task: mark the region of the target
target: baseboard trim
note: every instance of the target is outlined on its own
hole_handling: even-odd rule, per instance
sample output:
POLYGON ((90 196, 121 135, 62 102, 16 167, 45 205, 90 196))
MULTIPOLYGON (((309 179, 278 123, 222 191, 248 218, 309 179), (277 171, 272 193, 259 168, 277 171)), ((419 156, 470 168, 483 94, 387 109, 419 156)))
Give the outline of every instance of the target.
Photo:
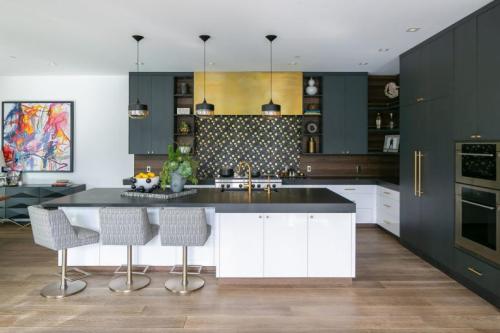
POLYGON ((221 286, 234 286, 263 287, 275 287, 277 286, 282 287, 306 287, 329 288, 351 286, 352 284, 352 278, 217 278, 217 284, 221 286))

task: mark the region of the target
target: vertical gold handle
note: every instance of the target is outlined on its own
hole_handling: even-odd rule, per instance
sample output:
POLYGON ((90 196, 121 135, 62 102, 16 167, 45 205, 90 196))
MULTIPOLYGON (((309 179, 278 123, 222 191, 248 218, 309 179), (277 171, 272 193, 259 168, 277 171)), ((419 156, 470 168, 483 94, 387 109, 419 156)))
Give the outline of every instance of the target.
POLYGON ((422 188, 422 159, 423 155, 421 151, 418 151, 417 158, 418 156, 418 166, 417 170, 418 174, 417 176, 418 180, 418 197, 421 197, 423 193, 422 188))
POLYGON ((415 149, 413 159, 414 157, 413 163, 414 161, 414 195, 417 196, 418 196, 418 182, 417 178, 418 170, 418 151, 416 150, 415 149))

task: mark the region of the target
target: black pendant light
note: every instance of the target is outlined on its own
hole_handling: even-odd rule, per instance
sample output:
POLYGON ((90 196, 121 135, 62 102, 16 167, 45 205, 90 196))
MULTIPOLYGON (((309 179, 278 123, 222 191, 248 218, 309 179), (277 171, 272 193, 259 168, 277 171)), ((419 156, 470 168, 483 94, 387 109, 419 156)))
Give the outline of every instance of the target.
POLYGON ((273 81, 272 52, 272 45, 273 41, 278 37, 275 35, 267 35, 266 38, 270 43, 270 100, 268 104, 264 104, 261 109, 262 111, 262 115, 265 117, 277 117, 281 116, 281 106, 278 104, 274 104, 272 98, 272 85, 273 81))
MULTIPOLYGON (((128 111, 129 118, 134 119, 143 119, 147 118, 149 114, 148 107, 146 104, 142 104, 139 99, 139 84, 137 84, 137 98, 135 104, 129 104, 128 111)), ((137 73, 141 72, 140 71, 139 50, 139 42, 145 37, 138 35, 132 35, 133 39, 137 42, 137 57, 136 61, 137 69, 137 73)))
POLYGON ((207 103, 205 96, 206 92, 206 41, 211 37, 208 35, 200 35, 199 38, 203 41, 204 45, 204 69, 203 80, 204 78, 203 87, 203 102, 198 104, 196 104, 196 115, 199 116, 205 117, 214 115, 214 104, 207 103))

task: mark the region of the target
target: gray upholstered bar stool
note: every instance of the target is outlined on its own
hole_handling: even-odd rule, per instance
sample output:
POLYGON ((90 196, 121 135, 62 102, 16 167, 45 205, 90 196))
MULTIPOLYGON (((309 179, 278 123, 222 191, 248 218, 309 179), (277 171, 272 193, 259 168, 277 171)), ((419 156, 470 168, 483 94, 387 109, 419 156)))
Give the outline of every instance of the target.
POLYGON ((145 245, 154 237, 158 234, 158 225, 152 225, 149 221, 146 208, 124 207, 126 208, 102 208, 100 211, 101 243, 104 245, 127 245, 127 272, 126 276, 118 276, 110 281, 109 287, 112 291, 125 293, 144 288, 149 285, 151 280, 147 275, 140 273, 136 273, 132 271, 132 246, 137 245, 145 245))
POLYGON ((206 242, 210 234, 210 225, 207 224, 205 212, 204 208, 162 208, 159 213, 161 245, 166 246, 182 246, 183 250, 183 254, 182 277, 178 276, 167 280, 164 287, 171 292, 183 294, 188 294, 203 287, 205 282, 203 279, 197 276, 187 275, 187 269, 188 265, 187 260, 187 246, 203 246, 206 242))
POLYGON ((67 264, 67 249, 80 246, 97 243, 99 242, 99 233, 88 229, 72 226, 63 211, 59 210, 48 210, 44 209, 40 206, 30 206, 28 208, 34 241, 37 244, 56 251, 62 250, 62 258, 61 277, 60 281, 51 283, 43 288, 39 294, 47 298, 63 298, 83 291, 87 285, 85 281, 79 280, 69 282, 66 276, 67 264))

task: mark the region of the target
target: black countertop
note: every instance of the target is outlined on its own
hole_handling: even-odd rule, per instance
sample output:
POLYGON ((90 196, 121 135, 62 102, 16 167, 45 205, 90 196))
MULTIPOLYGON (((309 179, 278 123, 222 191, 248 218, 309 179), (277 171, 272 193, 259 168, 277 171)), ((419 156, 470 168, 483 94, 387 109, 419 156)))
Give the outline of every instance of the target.
POLYGON ((355 204, 343 197, 326 189, 320 188, 282 188, 268 196, 265 191, 254 191, 250 202, 247 191, 228 191, 222 192, 217 189, 198 189, 198 194, 169 200, 123 197, 119 195, 126 189, 120 188, 97 188, 55 199, 41 204, 44 208, 75 207, 192 207, 214 207, 217 212, 222 213, 355 213, 355 204))

